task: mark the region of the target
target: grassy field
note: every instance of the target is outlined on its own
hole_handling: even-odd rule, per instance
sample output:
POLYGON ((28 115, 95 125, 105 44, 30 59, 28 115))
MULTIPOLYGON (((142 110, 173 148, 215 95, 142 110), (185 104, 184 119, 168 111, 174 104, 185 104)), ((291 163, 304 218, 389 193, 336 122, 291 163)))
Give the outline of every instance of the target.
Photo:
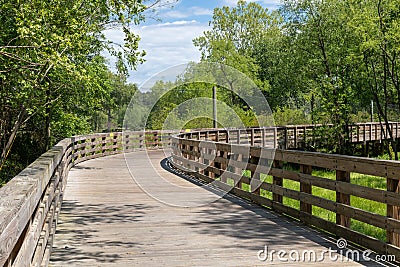
MULTIPOLYGON (((350 202, 351 206, 385 216, 386 214, 386 205, 378 202, 358 197, 351 196, 350 202)), ((351 183, 372 188, 386 190, 386 179, 384 178, 365 175, 355 173, 351 173, 351 183)), ((382 229, 372 226, 357 220, 351 219, 351 229, 379 239, 385 242, 386 238, 386 231, 382 229)), ((336 215, 335 213, 319 207, 313 206, 312 210, 312 214, 316 216, 332 222, 336 222, 336 215)), ((336 192, 331 190, 330 190, 314 186, 312 188, 313 195, 330 200, 336 201, 336 192)), ((312 175, 327 179, 335 180, 335 172, 328 170, 313 170, 312 175)), ((292 180, 284 179, 282 187, 298 191, 300 190, 300 183, 292 180)), ((300 209, 300 202, 296 200, 287 197, 283 197, 283 204, 296 209, 300 209)), ((260 194, 267 198, 272 199, 272 193, 265 190, 261 189, 260 194)), ((261 179, 268 183, 272 183, 272 176, 263 175, 261 179)), ((249 185, 243 183, 242 189, 246 191, 250 190, 249 185)), ((284 166, 285 169, 296 171, 299 171, 292 166, 284 166)), ((244 171, 243 175, 250 177, 250 171, 244 171)), ((229 184, 233 185, 233 179, 228 179, 229 184)))

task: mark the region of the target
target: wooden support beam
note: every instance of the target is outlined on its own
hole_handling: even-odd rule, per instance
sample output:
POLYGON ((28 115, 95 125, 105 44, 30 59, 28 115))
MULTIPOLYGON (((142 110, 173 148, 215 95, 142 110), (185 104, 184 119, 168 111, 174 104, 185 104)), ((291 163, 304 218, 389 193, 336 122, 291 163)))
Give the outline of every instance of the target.
MULTIPOLYGON (((337 191, 336 194, 336 202, 341 204, 350 205, 350 196, 349 194, 345 194, 337 191)), ((350 172, 343 171, 337 170, 336 173, 336 180, 339 181, 343 182, 350 183, 350 172)), ((336 214, 336 223, 339 225, 349 228, 350 226, 350 218, 346 216, 340 214, 336 214)))
MULTIPOLYGON (((250 184, 251 186, 250 191, 255 194, 260 195, 260 173, 255 170, 251 171, 251 180, 250 184)), ((256 165, 256 167, 259 163, 259 157, 251 156, 249 161, 251 162, 249 163, 256 165)))
MULTIPOLYGON (((312 193, 312 187, 310 183, 308 182, 304 182, 300 181, 300 192, 306 193, 311 195, 312 193)), ((300 210, 307 213, 312 214, 312 205, 304 202, 300 201, 300 210)), ((312 166, 308 165, 302 165, 304 164, 300 165, 300 173, 307 174, 312 174, 312 166)))
MULTIPOLYGON (((280 177, 273 176, 273 184, 279 186, 283 187, 283 179, 280 177)), ((280 203, 283 203, 283 199, 282 195, 281 195, 274 193, 273 194, 273 201, 280 203)), ((273 163, 273 168, 282 169, 283 167, 283 163, 282 161, 274 160, 273 163)))
MULTIPOLYGON (((393 231, 393 229, 389 229, 388 231, 387 229, 387 242, 398 247, 400 247, 400 234, 393 231)), ((387 216, 396 220, 400 220, 400 206, 387 205, 387 216)), ((400 182, 399 180, 391 179, 387 179, 387 191, 399 193, 399 199, 400 197, 400 182)))

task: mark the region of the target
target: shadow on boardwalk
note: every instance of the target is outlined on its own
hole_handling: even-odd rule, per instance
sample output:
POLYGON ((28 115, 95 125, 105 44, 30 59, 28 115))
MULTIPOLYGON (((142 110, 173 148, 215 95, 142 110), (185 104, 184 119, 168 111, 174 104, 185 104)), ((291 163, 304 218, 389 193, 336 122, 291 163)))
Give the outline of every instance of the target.
MULTIPOLYGON (((133 181, 128 171, 122 169, 124 158, 119 155, 81 163, 80 168, 74 168, 74 173, 69 179, 57 229, 54 249, 51 255, 50 266, 210 266, 268 266, 271 262, 260 262, 257 258, 257 252, 266 245, 275 250, 326 250, 330 247, 336 250, 336 239, 325 235, 266 209, 230 195, 206 206, 191 208, 172 207, 159 202, 143 193, 133 181)), ((330 266, 382 266, 375 263, 333 262, 328 260, 323 263, 272 262, 273 265, 288 266, 320 266, 326 262, 330 266)), ((169 169, 161 153, 158 162, 165 173, 169 169)), ((188 182, 200 184, 187 177, 181 176, 188 181, 180 180, 184 186, 188 182)))
POLYGON ((112 263, 118 261, 122 255, 115 253, 108 253, 109 248, 119 247, 124 248, 130 248, 139 244, 138 242, 109 240, 101 235, 101 229, 97 229, 96 225, 107 225, 112 228, 122 223, 136 223, 142 220, 148 210, 154 208, 144 204, 127 204, 121 205, 99 204, 81 204, 79 201, 63 201, 62 209, 62 213, 67 214, 59 224, 57 228, 57 236, 62 236, 65 242, 62 246, 58 246, 54 247, 51 255, 52 262, 73 262, 89 260, 93 260, 103 263, 112 263), (83 247, 87 248, 87 246, 97 248, 94 252, 86 249, 79 249, 83 247))

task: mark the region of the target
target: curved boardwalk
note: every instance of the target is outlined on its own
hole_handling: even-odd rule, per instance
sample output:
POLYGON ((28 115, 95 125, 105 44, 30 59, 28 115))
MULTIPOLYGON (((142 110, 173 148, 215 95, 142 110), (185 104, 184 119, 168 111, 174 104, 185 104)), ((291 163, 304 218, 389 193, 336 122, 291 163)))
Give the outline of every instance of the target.
MULTIPOLYGON (((276 253, 272 262, 269 257, 264 263, 257 258, 257 252, 268 245, 269 252, 283 250, 287 252, 297 249, 300 254, 306 250, 314 250, 318 257, 330 247, 337 250, 336 240, 267 210, 229 195, 224 198, 204 206, 188 208, 176 207, 164 204, 145 194, 132 178, 122 154, 86 161, 71 169, 68 180, 50 262, 50 266, 265 266, 270 265, 293 266, 321 266, 322 263, 314 260, 303 262, 280 261, 276 253)), ((161 151, 149 152, 155 169, 167 180, 184 187, 199 188, 207 195, 211 193, 186 180, 163 169, 160 163, 165 156, 161 151)), ((145 152, 135 152, 128 155, 138 166, 133 174, 145 178, 153 174, 147 170, 152 169, 145 160, 145 152)), ((331 260, 326 252, 323 266, 380 266, 375 263, 353 262, 339 256, 337 261, 331 260)), ((155 189, 158 193, 173 194, 175 192, 163 192, 162 183, 158 183, 155 189)))

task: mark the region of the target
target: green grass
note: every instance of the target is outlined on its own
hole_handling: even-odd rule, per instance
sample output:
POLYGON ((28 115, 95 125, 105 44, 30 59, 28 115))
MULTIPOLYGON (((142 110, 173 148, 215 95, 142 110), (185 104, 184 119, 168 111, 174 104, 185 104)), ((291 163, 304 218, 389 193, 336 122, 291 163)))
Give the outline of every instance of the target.
MULTIPOLYGON (((350 196, 350 200, 351 206, 385 216, 386 214, 386 205, 378 202, 354 196, 350 196)), ((350 175, 351 183, 377 189, 386 190, 386 179, 384 178, 354 173, 350 175)), ((351 219, 351 229, 355 230, 362 233, 379 239, 385 242, 386 238, 386 231, 382 229, 375 227, 354 219, 351 219)), ((336 222, 336 213, 313 205, 312 210, 313 215, 334 223, 336 222)), ((331 190, 326 189, 315 186, 312 186, 313 195, 333 201, 336 201, 336 192, 331 190)), ((312 175, 327 179, 336 180, 335 173, 336 172, 328 170, 318 169, 312 171, 312 175)), ((283 179, 283 187, 297 191, 300 191, 300 184, 301 183, 287 179, 283 179)), ((288 197, 283 197, 283 204, 296 209, 300 209, 300 201, 292 199, 288 197)), ((272 193, 261 188, 260 195, 272 200, 272 193)), ((261 178, 264 182, 272 184, 272 176, 263 174, 262 173, 261 178)), ((250 191, 250 186, 243 183, 241 188, 246 191, 250 191)), ((297 171, 299 170, 289 165, 284 166, 284 168, 290 170, 297 171)), ((250 177, 250 171, 243 171, 243 175, 250 177)), ((234 182, 233 179, 228 179, 228 183, 233 186, 234 182)))
MULTIPOLYGON (((389 154, 388 153, 384 153, 386 154, 380 155, 376 158, 380 159, 385 160, 390 160, 389 154)), ((394 158, 395 154, 393 152, 392 154, 393 158, 391 159, 394 160, 394 158)), ((400 152, 398 152, 398 156, 400 160, 400 152)))

